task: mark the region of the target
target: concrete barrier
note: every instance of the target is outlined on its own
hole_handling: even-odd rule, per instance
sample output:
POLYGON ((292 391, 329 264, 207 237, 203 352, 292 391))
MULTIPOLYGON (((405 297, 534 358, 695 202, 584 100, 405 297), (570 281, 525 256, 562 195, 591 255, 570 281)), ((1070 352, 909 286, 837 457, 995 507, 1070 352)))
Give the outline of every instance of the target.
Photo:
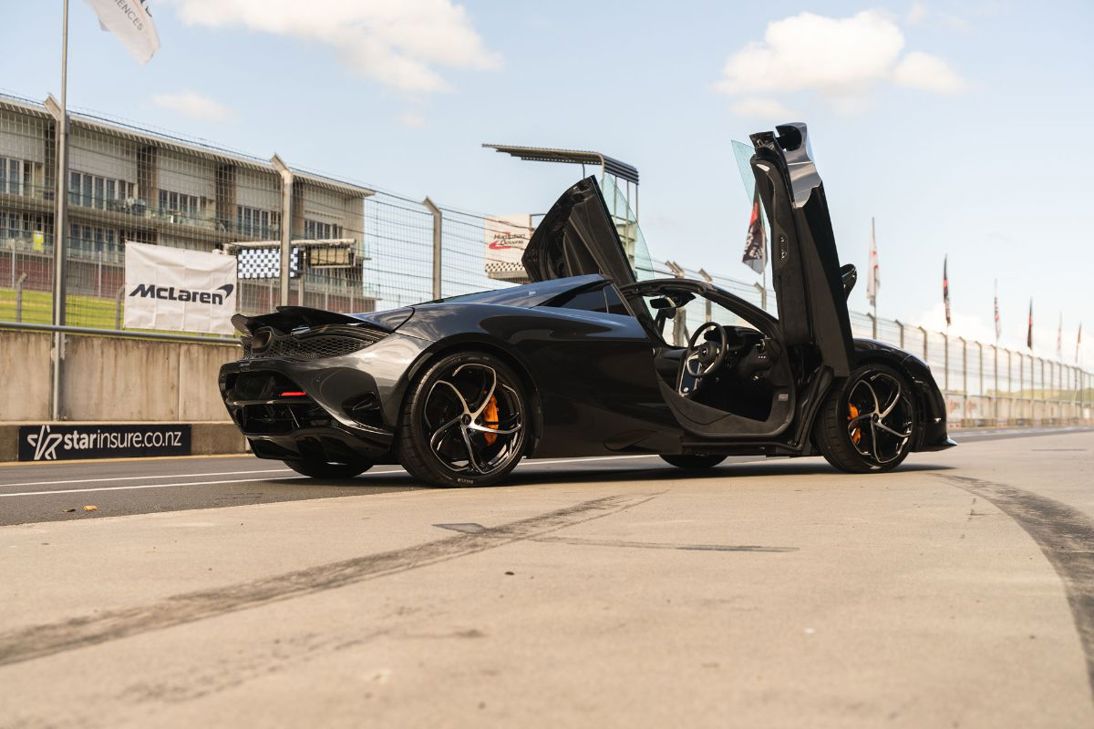
MULTIPOLYGON (((67 336, 62 407, 65 424, 93 423, 191 423, 192 453, 198 455, 245 453, 245 441, 228 417, 217 389, 218 367, 239 357, 240 350, 236 345, 140 340, 106 336, 67 336)), ((50 358, 52 334, 39 332, 0 330, 0 461, 17 459, 19 424, 48 424, 50 416, 50 358)))
MULTIPOLYGON (((221 365, 240 356, 239 346, 214 343, 206 344, 139 340, 105 336, 80 336, 68 335, 63 371, 62 414, 65 421, 173 422, 228 421, 217 387, 217 373, 221 365)), ((0 335, 0 422, 25 421, 44 422, 49 416, 50 359, 51 334, 4 330, 0 335)))
POLYGON ((0 422, 15 421, 42 421, 50 417, 50 361, 51 335, 47 333, 10 331, 1 331, 0 336, 0 422))

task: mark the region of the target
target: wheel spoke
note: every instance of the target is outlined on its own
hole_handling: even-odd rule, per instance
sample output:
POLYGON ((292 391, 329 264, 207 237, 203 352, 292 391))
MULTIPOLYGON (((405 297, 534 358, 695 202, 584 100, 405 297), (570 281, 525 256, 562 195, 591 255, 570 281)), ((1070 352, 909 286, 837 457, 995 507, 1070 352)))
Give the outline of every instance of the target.
POLYGON ((465 426, 466 429, 470 431, 479 432, 496 435, 509 435, 519 432, 522 427, 519 423, 515 428, 504 429, 486 426, 476 423, 472 423, 465 426))
POLYGON ((452 426, 457 425, 460 421, 460 417, 459 415, 438 428, 432 435, 430 441, 430 446, 433 451, 439 455, 440 442, 442 439, 442 435, 449 431, 452 426))
POLYGON ((902 392, 899 383, 896 383, 896 390, 892 402, 887 405, 878 415, 883 419, 889 416, 900 400, 902 392))
POLYGON ((874 402, 874 406, 873 413, 880 413, 880 402, 876 392, 872 385, 864 379, 859 383, 864 386, 869 392, 874 402))
POLYGON ((453 376, 457 375, 462 371, 470 367, 476 367, 485 370, 490 373, 491 380, 488 390, 480 403, 474 408, 467 406, 467 412, 473 419, 477 419, 485 409, 493 396, 497 386, 497 373, 493 368, 484 365, 472 364, 466 364, 459 367, 452 372, 453 376))
POLYGON ((473 445, 471 441, 468 428, 464 427, 460 427, 460 433, 468 454, 470 468, 479 473, 485 473, 478 461, 475 454, 473 445))
POLYGON ((910 429, 907 433, 902 433, 895 430, 884 424, 884 422, 880 420, 876 422, 876 426, 882 430, 898 438, 907 438, 911 436, 911 433, 910 429))
POLYGON ((431 387, 429 398, 431 398, 434 390, 440 385, 444 385, 452 391, 460 404, 462 410, 461 414, 470 414, 470 410, 466 401, 456 386, 445 380, 439 380, 431 387))

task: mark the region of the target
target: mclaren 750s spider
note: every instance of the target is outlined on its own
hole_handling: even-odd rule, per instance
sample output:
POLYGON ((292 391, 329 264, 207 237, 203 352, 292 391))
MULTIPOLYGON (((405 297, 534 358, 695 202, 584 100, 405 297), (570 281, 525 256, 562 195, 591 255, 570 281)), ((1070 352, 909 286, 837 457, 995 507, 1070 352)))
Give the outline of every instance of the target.
POLYGON ((691 470, 713 467, 730 455, 822 456, 837 469, 855 474, 896 468, 911 451, 935 451, 954 445, 947 435, 945 403, 928 367, 917 357, 885 344, 852 337, 846 300, 856 278, 854 267, 839 263, 824 187, 811 158, 805 124, 790 124, 752 135, 751 168, 768 225, 777 317, 710 283, 681 278, 638 280, 595 178, 585 178, 566 190, 538 225, 521 259, 531 283, 374 313, 349 315, 302 307, 282 307, 273 313, 233 320, 242 333, 243 357, 220 370, 219 386, 228 410, 258 457, 281 460, 301 474, 322 478, 350 478, 377 464, 402 464, 415 479, 439 486, 484 486, 504 480, 522 458, 654 453, 672 465, 691 470), (690 302, 708 319, 689 333, 677 329, 690 302))

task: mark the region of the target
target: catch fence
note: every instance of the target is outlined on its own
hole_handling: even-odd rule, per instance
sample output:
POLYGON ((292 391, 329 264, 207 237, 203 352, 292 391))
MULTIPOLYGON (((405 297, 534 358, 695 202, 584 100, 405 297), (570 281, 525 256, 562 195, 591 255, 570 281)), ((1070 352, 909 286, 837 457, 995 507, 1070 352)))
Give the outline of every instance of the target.
MULTIPOLYGON (((239 256, 239 310, 247 314, 268 311, 281 303, 280 239, 286 225, 293 243, 288 303, 345 312, 373 311, 505 285, 518 273, 519 244, 530 235, 533 221, 476 214, 387 192, 229 150, 86 115, 71 116, 66 237, 66 325, 112 331, 124 328, 124 245, 128 240, 239 256), (353 252, 349 259, 332 255, 332 247, 353 252)), ((927 361, 945 392, 952 422, 967 425, 1006 423, 1068 423, 1091 419, 1094 377, 1077 366, 958 337, 857 312, 850 315, 854 334, 894 344, 927 361)), ((0 96, 0 321, 46 324, 52 321, 55 121, 40 103, 0 96)), ((712 273, 712 283, 775 314, 775 294, 759 285, 712 273)), ((732 321, 731 315, 696 300, 687 306, 688 321, 732 321)), ((643 259, 637 263, 643 277, 672 277, 673 265, 643 259)), ((703 280, 703 272, 677 270, 678 274, 703 280)))

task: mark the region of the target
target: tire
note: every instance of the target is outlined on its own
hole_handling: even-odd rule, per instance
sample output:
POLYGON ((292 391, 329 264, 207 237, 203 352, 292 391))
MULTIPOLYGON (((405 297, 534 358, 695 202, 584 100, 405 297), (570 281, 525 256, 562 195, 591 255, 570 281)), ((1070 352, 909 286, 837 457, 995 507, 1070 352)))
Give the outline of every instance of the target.
POLYGON ((708 455, 682 455, 680 454, 668 455, 663 454, 659 456, 669 464, 682 469, 693 470, 701 470, 713 468, 721 463, 725 460, 726 456, 708 455))
POLYGON ((469 351, 455 353, 441 358, 412 383, 403 408, 397 447, 401 463, 414 478, 432 485, 444 487, 488 486, 502 481, 516 466, 524 454, 529 436, 530 420, 523 383, 511 367, 497 357, 486 353, 469 351))
POLYGON ((373 464, 366 461, 357 461, 350 463, 335 463, 311 460, 285 460, 284 462, 288 467, 305 476, 322 479, 345 479, 352 478, 368 470, 373 464))
POLYGON ((893 368, 880 364, 866 364, 853 371, 848 379, 828 395, 814 423, 814 443, 828 462, 838 470, 849 473, 885 472, 898 467, 910 452, 918 425, 918 418, 913 393, 905 377, 893 368))

